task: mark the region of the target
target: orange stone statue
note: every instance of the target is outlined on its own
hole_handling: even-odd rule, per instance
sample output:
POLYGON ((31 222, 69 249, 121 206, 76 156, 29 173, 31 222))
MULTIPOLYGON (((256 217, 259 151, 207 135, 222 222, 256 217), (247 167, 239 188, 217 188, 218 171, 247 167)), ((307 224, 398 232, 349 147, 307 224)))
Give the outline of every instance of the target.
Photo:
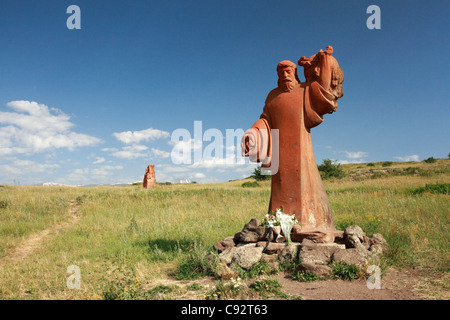
POLYGON ((270 167, 271 163, 276 154, 278 163, 271 180, 271 194, 268 211, 275 212, 281 208, 285 213, 295 215, 299 223, 292 232, 308 234, 319 242, 332 242, 334 238, 335 227, 328 200, 315 159, 311 140, 310 129, 320 124, 323 120, 323 115, 337 110, 337 100, 343 96, 342 83, 344 79, 343 72, 335 58, 331 56, 333 48, 329 45, 325 51, 320 50, 317 54, 310 57, 301 57, 297 63, 304 68, 305 82, 299 82, 296 64, 286 60, 279 63, 277 67, 278 79, 278 87, 272 90, 268 95, 260 118, 244 135, 241 142, 243 156, 249 156, 251 161, 262 162, 262 168, 270 167), (270 132, 278 129, 278 144, 274 140, 270 132))
POLYGON ((146 168, 146 172, 143 181, 143 187, 147 189, 152 188, 156 186, 156 182, 155 175, 154 165, 150 165, 146 168))

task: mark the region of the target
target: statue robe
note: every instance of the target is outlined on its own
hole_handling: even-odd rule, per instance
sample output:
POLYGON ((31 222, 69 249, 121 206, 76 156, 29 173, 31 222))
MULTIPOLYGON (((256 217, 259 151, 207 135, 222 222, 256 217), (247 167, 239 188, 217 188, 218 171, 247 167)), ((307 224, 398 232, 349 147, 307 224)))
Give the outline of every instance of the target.
POLYGON ((283 208, 284 212, 296 216, 302 231, 320 230, 325 231, 334 231, 335 227, 326 193, 316 164, 311 141, 310 129, 320 124, 323 120, 323 114, 335 111, 337 106, 336 102, 318 81, 296 84, 292 91, 284 91, 279 88, 272 90, 267 97, 264 108, 259 120, 248 130, 244 136, 250 138, 249 148, 244 146, 243 155, 250 156, 251 161, 263 162, 263 167, 268 167, 272 158, 278 150, 278 172, 272 176, 271 185, 271 195, 268 212, 283 208), (262 132, 265 128, 269 130, 279 129, 278 149, 271 140, 270 136, 262 132), (257 152, 253 151, 257 146, 257 152))

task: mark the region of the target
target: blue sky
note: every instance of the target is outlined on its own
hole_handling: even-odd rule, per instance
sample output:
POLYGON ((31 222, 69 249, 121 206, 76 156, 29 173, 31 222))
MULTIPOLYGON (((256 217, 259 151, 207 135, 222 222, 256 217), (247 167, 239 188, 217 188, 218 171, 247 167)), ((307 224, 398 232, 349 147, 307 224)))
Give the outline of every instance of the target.
MULTIPOLYGON (((194 121, 201 121, 203 134, 210 128, 225 135, 227 129, 246 130, 259 118, 268 92, 277 85, 276 64, 282 60, 296 61, 302 56, 309 56, 329 45, 334 46, 334 54, 345 74, 344 97, 340 99, 338 110, 312 131, 313 146, 317 163, 329 157, 342 163, 411 160, 419 161, 429 157, 446 158, 449 152, 449 29, 450 3, 446 1, 383 1, 379 0, 315 1, 211 0, 207 1, 79 0, 37 1, 1 0, 0 8, 0 184, 25 184, 52 182, 74 185, 96 183, 124 183, 142 180, 147 164, 155 164, 157 181, 170 181, 186 178, 200 182, 218 182, 250 175, 255 165, 242 160, 234 142, 235 163, 224 165, 226 152, 186 164, 175 164, 170 156, 174 146, 170 136, 177 129, 185 129, 194 137, 194 121), (381 8, 381 30, 371 30, 366 27, 367 7, 373 3, 381 8), (77 4, 81 10, 81 30, 69 30, 66 25, 68 5, 77 4)), ((195 147, 204 151, 211 141, 196 142, 195 147)))

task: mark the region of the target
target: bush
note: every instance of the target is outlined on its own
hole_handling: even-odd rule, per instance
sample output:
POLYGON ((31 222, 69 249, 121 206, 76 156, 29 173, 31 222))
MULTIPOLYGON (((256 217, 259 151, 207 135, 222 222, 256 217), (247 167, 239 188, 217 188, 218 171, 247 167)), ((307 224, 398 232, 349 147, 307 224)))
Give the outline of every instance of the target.
POLYGON ((318 280, 319 280, 323 279, 321 278, 315 274, 307 271, 300 271, 302 272, 298 272, 290 277, 295 281, 304 282, 310 282, 318 280))
POLYGON ((426 159, 425 158, 424 162, 429 163, 434 163, 438 160, 433 157, 430 157, 426 159))
POLYGON ((190 250, 187 257, 182 260, 177 269, 173 275, 175 279, 180 280, 189 280, 207 276, 215 276, 219 258, 216 253, 212 253, 208 254, 206 249, 202 247, 195 242, 193 246, 190 250))
POLYGON ((278 293, 282 286, 276 279, 261 279, 263 280, 259 280, 252 282, 249 286, 250 290, 261 295, 266 296, 268 292, 274 294, 278 293))
POLYGON ((187 290, 192 291, 198 291, 202 289, 203 287, 203 286, 197 283, 193 283, 193 284, 187 287, 187 290))
POLYGON ((233 299, 238 298, 240 294, 244 291, 245 287, 244 283, 242 283, 240 278, 235 279, 231 279, 230 281, 224 281, 222 280, 218 281, 216 285, 205 294, 205 300, 216 300, 233 299))
POLYGON ((134 272, 127 269, 125 265, 117 260, 112 260, 113 265, 102 278, 102 282, 105 282, 105 284, 100 292, 101 298, 103 300, 133 300, 145 298, 145 291, 140 283, 140 281, 137 277, 134 272))
POLYGON ((254 181, 247 181, 249 182, 244 182, 242 185, 242 187, 246 188, 247 187, 259 187, 259 186, 258 182, 254 181))
POLYGON ((254 278, 261 275, 269 275, 278 271, 273 269, 272 269, 266 261, 260 261, 255 264, 248 270, 246 270, 237 265, 235 267, 238 274, 241 279, 249 279, 254 278))
POLYGON ((318 169, 322 178, 323 179, 336 178, 340 179, 344 177, 345 175, 344 171, 340 168, 340 165, 335 165, 333 164, 331 159, 324 159, 322 164, 318 166, 318 169))
POLYGON ((382 167, 387 167, 392 165, 394 163, 391 161, 386 161, 382 163, 382 167))
POLYGON ((448 183, 439 183, 435 184, 426 184, 425 187, 422 187, 409 189, 409 193, 414 195, 426 193, 438 194, 442 194, 449 195, 450 193, 450 184, 448 183))
POLYGON ((0 203, 0 209, 6 209, 8 206, 8 202, 4 200, 1 200, 0 203))
POLYGON ((171 286, 159 285, 147 291, 145 296, 152 300, 159 295, 167 294, 172 292, 177 288, 176 284, 175 286, 171 286))
POLYGON ((293 260, 294 261, 286 260, 279 261, 279 270, 282 271, 293 274, 297 268, 302 262, 302 261, 298 254, 298 250, 297 253, 293 260))
POLYGON ((347 280, 358 279, 360 276, 360 271, 358 267, 352 264, 348 264, 344 262, 333 262, 331 266, 332 266, 332 274, 333 278, 338 279, 347 280))

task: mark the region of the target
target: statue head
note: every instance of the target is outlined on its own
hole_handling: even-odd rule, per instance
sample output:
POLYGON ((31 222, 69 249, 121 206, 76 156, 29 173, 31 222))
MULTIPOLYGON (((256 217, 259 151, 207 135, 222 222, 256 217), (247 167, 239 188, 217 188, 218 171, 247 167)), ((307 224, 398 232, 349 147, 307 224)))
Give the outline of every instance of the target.
POLYGON ((277 66, 278 82, 278 87, 284 91, 289 91, 293 89, 295 85, 299 83, 300 82, 297 73, 297 68, 296 66, 293 62, 286 60, 280 62, 277 66))
POLYGON ((337 106, 337 100, 343 96, 344 95, 343 88, 344 75, 343 71, 340 67, 336 59, 330 55, 330 59, 329 61, 331 72, 331 79, 329 91, 333 96, 337 106))
POLYGON ((333 96, 333 100, 335 100, 337 107, 337 100, 343 96, 343 91, 342 84, 344 80, 344 74, 337 61, 332 55, 334 50, 332 46, 327 46, 325 51, 319 49, 319 53, 309 57, 302 56, 298 61, 298 64, 304 68, 304 75, 307 83, 317 81, 321 72, 320 67, 320 55, 327 56, 328 63, 330 70, 331 76, 329 89, 327 89, 333 96))

